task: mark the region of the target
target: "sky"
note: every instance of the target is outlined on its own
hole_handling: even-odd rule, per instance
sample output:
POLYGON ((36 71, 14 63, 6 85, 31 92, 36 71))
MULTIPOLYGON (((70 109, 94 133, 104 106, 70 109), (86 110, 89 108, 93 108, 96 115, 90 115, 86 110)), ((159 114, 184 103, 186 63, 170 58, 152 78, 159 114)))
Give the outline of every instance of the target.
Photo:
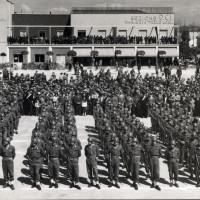
POLYGON ((22 10, 23 13, 49 13, 50 11, 54 14, 63 14, 70 13, 71 8, 74 7, 130 7, 174 7, 175 18, 179 25, 190 24, 200 25, 200 0, 11 0, 15 6, 15 11, 19 13, 22 10))

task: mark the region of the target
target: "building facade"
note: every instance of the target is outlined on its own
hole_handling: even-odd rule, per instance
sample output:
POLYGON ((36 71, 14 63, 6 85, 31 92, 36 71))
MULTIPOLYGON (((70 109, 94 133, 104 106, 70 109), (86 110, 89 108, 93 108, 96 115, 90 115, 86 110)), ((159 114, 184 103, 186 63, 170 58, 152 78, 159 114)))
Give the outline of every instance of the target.
POLYGON ((12 24, 7 23, 7 29, 11 33, 7 33, 6 46, 7 62, 13 62, 19 65, 23 63, 38 62, 36 63, 45 62, 49 60, 64 65, 69 58, 67 55, 68 51, 73 50, 77 53, 73 60, 81 62, 85 65, 90 65, 92 61, 91 51, 99 52, 95 59, 102 65, 110 65, 111 61, 115 58, 117 50, 121 53, 117 56, 121 59, 134 59, 137 65, 139 59, 142 65, 150 64, 155 65, 158 58, 173 59, 179 57, 178 28, 174 24, 174 17, 173 8, 143 8, 72 8, 71 15, 39 14, 12 14, 12 24), (52 52, 49 56, 48 52, 52 52))

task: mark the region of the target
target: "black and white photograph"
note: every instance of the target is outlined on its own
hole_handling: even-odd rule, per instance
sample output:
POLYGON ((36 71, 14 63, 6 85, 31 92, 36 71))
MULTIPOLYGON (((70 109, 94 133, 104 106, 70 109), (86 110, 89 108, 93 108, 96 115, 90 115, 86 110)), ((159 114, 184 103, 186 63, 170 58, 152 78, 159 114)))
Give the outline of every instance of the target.
POLYGON ((200 0, 0 0, 0 200, 13 200, 88 199, 200 199, 200 0))

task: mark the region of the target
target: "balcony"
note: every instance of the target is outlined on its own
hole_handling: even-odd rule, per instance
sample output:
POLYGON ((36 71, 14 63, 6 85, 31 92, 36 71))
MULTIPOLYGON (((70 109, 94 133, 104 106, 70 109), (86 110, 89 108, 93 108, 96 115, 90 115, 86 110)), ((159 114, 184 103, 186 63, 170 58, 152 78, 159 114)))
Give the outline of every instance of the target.
POLYGON ((149 45, 153 46, 158 45, 176 45, 179 43, 178 42, 177 38, 171 37, 161 37, 161 39, 157 39, 156 37, 149 37, 135 36, 129 37, 119 36, 115 37, 115 38, 111 36, 105 37, 98 36, 76 37, 75 36, 71 37, 59 37, 55 36, 51 38, 45 37, 9 37, 7 38, 8 46, 42 46, 40 45, 49 46, 89 46, 107 46, 118 45, 116 46, 124 45, 128 46, 141 45, 149 46, 149 45))

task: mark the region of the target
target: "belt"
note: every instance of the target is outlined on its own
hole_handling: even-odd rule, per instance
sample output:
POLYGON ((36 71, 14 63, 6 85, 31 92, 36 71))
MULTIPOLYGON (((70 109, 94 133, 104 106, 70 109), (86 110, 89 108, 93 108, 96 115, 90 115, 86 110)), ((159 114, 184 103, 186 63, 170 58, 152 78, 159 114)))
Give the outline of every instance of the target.
POLYGON ((55 160, 60 158, 57 157, 50 157, 50 159, 54 159, 55 160))
POLYGON ((3 157, 3 160, 13 160, 13 158, 11 157, 3 157))
POLYGON ((152 157, 159 157, 159 155, 152 155, 152 157))
POLYGON ((78 160, 78 158, 69 158, 69 160, 78 160))
POLYGON ((140 159, 140 156, 134 155, 132 156, 135 157, 139 157, 140 159))
POLYGON ((119 157, 119 155, 111 155, 111 157, 119 157))

